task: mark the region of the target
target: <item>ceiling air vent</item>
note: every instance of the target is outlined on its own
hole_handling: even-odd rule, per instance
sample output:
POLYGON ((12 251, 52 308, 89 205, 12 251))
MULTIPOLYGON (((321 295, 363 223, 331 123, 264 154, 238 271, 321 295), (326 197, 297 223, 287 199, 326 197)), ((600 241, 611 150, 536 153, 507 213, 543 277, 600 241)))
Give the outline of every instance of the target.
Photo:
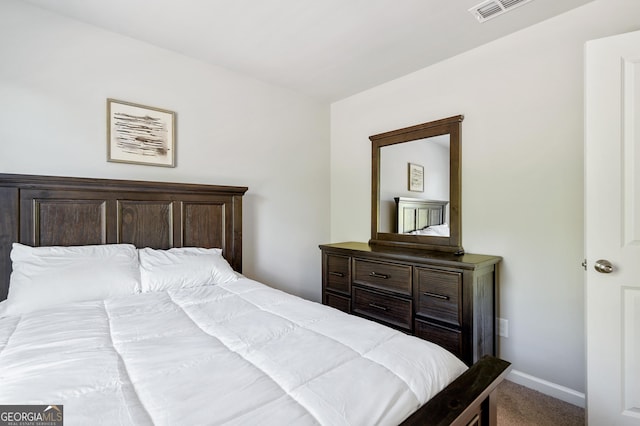
POLYGON ((487 0, 469 9, 469 12, 477 18, 479 22, 484 22, 531 1, 532 0, 487 0))

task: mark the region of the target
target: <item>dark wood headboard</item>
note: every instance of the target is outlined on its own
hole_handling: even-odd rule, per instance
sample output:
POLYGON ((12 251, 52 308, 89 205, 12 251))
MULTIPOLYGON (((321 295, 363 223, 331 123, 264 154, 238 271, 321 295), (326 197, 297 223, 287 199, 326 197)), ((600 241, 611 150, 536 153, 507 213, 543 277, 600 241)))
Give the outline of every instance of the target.
POLYGON ((218 247, 223 249, 223 255, 237 272, 242 272, 242 197, 248 188, 244 187, 119 180, 0 174, 0 300, 6 300, 11 270, 10 252, 13 241, 35 246, 130 243, 138 247, 166 248, 190 246, 195 247, 218 247))

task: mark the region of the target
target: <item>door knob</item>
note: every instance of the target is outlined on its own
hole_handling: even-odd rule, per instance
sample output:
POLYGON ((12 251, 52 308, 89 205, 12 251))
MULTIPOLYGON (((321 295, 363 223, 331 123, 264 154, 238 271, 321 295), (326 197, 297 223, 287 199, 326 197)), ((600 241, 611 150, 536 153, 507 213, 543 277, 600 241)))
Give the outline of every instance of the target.
POLYGON ((613 265, 607 260, 601 259, 596 261, 594 268, 597 272, 604 273, 611 273, 613 270, 613 265))

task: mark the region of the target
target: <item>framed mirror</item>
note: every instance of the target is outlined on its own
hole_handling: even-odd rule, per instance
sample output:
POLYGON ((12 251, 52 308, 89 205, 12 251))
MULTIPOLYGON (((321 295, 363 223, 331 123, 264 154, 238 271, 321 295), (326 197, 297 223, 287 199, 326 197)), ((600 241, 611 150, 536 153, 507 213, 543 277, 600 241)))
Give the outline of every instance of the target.
POLYGON ((372 148, 372 177, 371 244, 376 244, 450 252, 462 254, 461 229, 461 124, 464 117, 460 115, 371 136, 372 148))

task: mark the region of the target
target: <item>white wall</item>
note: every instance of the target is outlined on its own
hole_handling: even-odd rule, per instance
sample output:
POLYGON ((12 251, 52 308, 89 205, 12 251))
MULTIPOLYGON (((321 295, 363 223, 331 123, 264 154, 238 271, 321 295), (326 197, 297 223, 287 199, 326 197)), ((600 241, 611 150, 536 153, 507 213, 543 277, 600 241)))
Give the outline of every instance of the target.
POLYGON ((583 125, 583 45, 586 40, 640 28, 640 2, 633 0, 600 0, 461 55, 333 104, 331 110, 331 241, 368 240, 370 207, 370 135, 459 114, 464 114, 462 138, 462 217, 463 245, 468 252, 502 255, 499 316, 509 320, 509 338, 500 338, 500 355, 513 363, 514 369, 579 393, 585 390, 583 279, 583 125))
POLYGON ((246 275, 307 298, 320 300, 321 278, 319 244, 329 241, 329 107, 292 92, 264 84, 207 64, 41 10, 14 0, 0 0, 0 172, 235 185, 248 186, 249 190, 244 200, 244 271, 246 275), (167 168, 111 163, 106 162, 106 101, 108 97, 169 109, 177 113, 177 168, 167 168))

